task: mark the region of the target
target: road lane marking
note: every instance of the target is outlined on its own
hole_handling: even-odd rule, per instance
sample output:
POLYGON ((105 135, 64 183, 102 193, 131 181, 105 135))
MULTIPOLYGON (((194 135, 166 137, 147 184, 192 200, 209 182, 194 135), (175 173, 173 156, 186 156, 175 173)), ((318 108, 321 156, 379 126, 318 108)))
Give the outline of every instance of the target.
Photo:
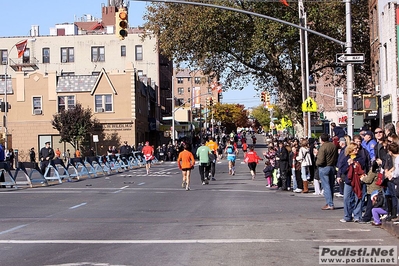
POLYGON ((369 239, 315 239, 311 240, 307 239, 193 239, 171 240, 78 240, 25 240, 0 240, 0 244, 226 244, 249 243, 272 243, 295 242, 312 242, 335 243, 347 243, 370 242, 384 242, 384 239, 373 239, 367 238, 369 239))
POLYGON ((372 230, 368 229, 356 229, 342 228, 340 229, 326 229, 329 231, 343 231, 358 232, 367 232, 372 230))
POLYGON ((138 186, 144 185, 146 183, 144 182, 140 183, 139 182, 138 186))
POLYGON ((0 232, 0 235, 8 233, 19 229, 24 227, 28 225, 29 224, 23 224, 25 225, 20 225, 7 230, 3 231, 0 232))
POLYGON ((74 209, 85 205, 88 203, 82 203, 77 205, 76 205, 69 208, 70 209, 74 209))

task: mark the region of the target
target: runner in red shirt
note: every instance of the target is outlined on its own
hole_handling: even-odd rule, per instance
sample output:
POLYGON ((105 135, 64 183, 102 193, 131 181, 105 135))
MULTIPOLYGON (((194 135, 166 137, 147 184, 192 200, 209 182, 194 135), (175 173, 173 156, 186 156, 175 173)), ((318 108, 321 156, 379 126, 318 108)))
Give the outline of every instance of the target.
POLYGON ((153 158, 154 158, 153 153, 154 155, 154 150, 152 146, 150 146, 148 140, 147 142, 146 140, 145 145, 142 149, 142 153, 146 162, 146 171, 148 176, 151 167, 151 163, 153 158))

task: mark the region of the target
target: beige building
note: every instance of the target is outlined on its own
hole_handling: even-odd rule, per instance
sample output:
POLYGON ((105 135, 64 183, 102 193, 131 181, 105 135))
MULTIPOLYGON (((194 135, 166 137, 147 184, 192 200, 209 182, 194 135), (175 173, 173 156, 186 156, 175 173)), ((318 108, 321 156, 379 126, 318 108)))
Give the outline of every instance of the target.
MULTIPOLYGON (((108 33, 101 30, 80 35, 76 23, 57 25, 55 33, 60 35, 50 36, 40 36, 37 29, 32 36, 7 38, 0 38, 0 73, 2 73, 0 83, 0 99, 9 103, 12 107, 7 113, 7 148, 18 149, 24 160, 32 146, 38 151, 46 141, 51 141, 53 148, 60 148, 61 152, 70 149, 72 154, 75 150, 69 145, 59 142, 59 134, 51 125, 52 116, 63 109, 73 108, 77 102, 85 108, 90 108, 105 130, 99 136, 98 144, 93 142, 93 136, 90 136, 90 141, 84 144, 84 149, 96 146, 100 155, 110 146, 119 146, 125 141, 132 145, 148 140, 155 145, 162 143, 164 134, 158 130, 162 116, 171 114, 171 103, 165 99, 171 95, 171 79, 173 68, 172 63, 161 56, 156 50, 156 38, 141 39, 141 29, 130 29, 129 36, 121 41, 112 33, 108 33), (28 40, 24 55, 18 59, 16 45, 22 40, 28 40), (9 64, 6 70, 7 59, 9 64)), ((5 128, 1 126, 1 132, 5 132, 5 128)))

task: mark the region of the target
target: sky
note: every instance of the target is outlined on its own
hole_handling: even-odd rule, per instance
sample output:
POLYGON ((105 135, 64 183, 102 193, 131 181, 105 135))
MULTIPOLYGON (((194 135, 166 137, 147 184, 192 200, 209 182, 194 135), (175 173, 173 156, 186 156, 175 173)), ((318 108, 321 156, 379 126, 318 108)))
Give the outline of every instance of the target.
MULTIPOLYGON (((97 18, 101 18, 101 8, 102 4, 107 5, 108 0, 46 0, 20 0, 16 2, 8 0, 1 0, 1 7, 4 11, 0 17, 0 37, 29 36, 32 25, 38 25, 40 35, 49 35, 50 28, 55 27, 55 24, 66 23, 71 23, 80 19, 88 14, 97 18)), ((223 103, 238 103, 243 104, 247 107, 254 107, 260 105, 260 99, 253 87, 250 86, 241 91, 231 90, 223 93, 223 103)), ((129 25, 133 27, 142 25, 144 21, 143 18, 145 11, 146 2, 129 1, 129 25)))

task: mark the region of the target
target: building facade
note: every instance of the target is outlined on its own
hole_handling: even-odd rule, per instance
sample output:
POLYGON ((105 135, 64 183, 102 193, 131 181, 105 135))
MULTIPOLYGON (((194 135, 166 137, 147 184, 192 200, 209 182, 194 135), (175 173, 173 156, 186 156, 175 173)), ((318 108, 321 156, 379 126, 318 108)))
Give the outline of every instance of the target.
MULTIPOLYGON (((75 151, 69 144, 59 142, 59 134, 51 125, 52 116, 64 109, 74 108, 77 102, 85 108, 90 108, 105 130, 100 134, 98 142, 93 142, 93 135, 84 148, 96 147, 100 155, 110 146, 119 146, 125 141, 132 145, 149 140, 155 145, 162 143, 164 134, 158 129, 163 115, 171 114, 171 103, 165 99, 171 95, 173 64, 157 52, 157 38, 141 38, 143 31, 139 29, 130 29, 129 36, 121 41, 112 33, 103 32, 104 26, 97 27, 100 31, 78 33, 83 30, 74 23, 57 25, 55 33, 60 35, 42 36, 38 35, 38 29, 32 36, 5 38, 0 38, 0 73, 4 73, 0 81, 0 100, 8 102, 11 106, 6 119, 8 148, 18 149, 21 157, 26 155, 31 147, 40 149, 46 141, 51 141, 53 148, 58 148, 62 151, 68 150, 75 151), (18 57, 16 45, 22 40, 28 40, 24 56, 18 57)), ((1 132, 5 132, 4 126, 1 132)))

